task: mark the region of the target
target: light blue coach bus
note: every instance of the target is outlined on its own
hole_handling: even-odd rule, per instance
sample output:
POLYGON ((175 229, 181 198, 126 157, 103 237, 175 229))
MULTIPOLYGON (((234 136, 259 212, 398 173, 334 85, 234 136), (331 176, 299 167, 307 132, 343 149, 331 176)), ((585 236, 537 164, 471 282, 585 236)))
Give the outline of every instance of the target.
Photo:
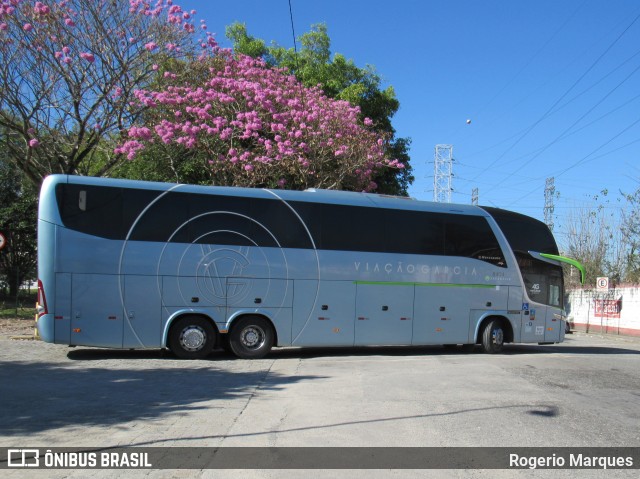
POLYGON ((480 344, 487 353, 498 353, 506 342, 558 343, 564 340, 562 261, 578 264, 560 256, 552 235, 545 224, 526 216, 493 208, 427 202, 360 193, 316 190, 298 191, 195 186, 60 175, 52 175, 45 179, 40 196, 38 226, 38 329, 42 340, 60 344, 120 348, 167 348, 180 358, 202 358, 220 346, 243 358, 261 358, 275 346, 339 346, 480 344))

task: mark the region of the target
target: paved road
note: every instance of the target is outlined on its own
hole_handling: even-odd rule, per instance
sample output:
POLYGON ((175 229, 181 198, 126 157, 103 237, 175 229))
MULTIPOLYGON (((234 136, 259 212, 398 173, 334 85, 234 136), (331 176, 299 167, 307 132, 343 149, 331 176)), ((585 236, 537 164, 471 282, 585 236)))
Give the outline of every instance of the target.
MULTIPOLYGON (((509 346, 505 354, 493 356, 439 348, 385 348, 314 350, 278 349, 265 359, 253 361, 236 360, 221 352, 201 361, 182 361, 160 351, 116 351, 58 346, 35 341, 0 340, 0 447, 220 446, 640 446, 640 341, 573 334, 560 346, 509 346)), ((453 471, 353 471, 348 477, 496 477, 531 476, 531 471, 453 471)), ((136 471, 131 477, 300 477, 302 471, 136 471)), ((536 471, 538 477, 603 477, 601 471, 536 471)), ((33 477, 87 477, 87 471, 32 471, 33 477)), ((91 471, 99 477, 123 477, 119 471, 91 471)), ((608 471, 606 476, 635 477, 628 471, 608 471)), ((313 477, 336 477, 336 472, 314 471, 313 477)))

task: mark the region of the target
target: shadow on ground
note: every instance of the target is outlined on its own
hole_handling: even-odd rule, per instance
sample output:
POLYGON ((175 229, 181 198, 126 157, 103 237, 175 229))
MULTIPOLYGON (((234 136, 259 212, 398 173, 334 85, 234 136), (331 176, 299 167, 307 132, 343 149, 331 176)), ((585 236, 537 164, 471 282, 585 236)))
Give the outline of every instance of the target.
POLYGON ((75 359, 104 360, 101 364, 90 362, 79 364, 75 362, 63 363, 0 361, 0 430, 5 437, 35 433, 68 426, 101 426, 114 427, 130 421, 160 419, 169 415, 181 415, 193 410, 225 408, 239 398, 248 398, 262 390, 278 390, 289 384, 321 379, 325 376, 289 376, 270 371, 271 361, 255 363, 239 371, 230 371, 213 361, 165 361, 160 351, 118 351, 78 350, 72 354, 75 359), (147 360, 144 364, 137 360, 147 360))

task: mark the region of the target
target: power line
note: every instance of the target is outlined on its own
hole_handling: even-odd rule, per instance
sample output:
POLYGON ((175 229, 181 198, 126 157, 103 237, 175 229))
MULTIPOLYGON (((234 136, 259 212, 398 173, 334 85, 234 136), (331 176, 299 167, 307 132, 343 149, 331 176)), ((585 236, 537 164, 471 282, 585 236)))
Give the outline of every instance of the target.
POLYGON ((640 65, 612 89, 599 101, 575 121, 558 136, 540 150, 530 159, 524 163, 510 174, 514 174, 520 171, 538 157, 545 151, 564 137, 564 135, 601 104, 623 84, 640 69, 640 65))
POLYGON ((293 17, 291 0, 288 0, 290 17, 291 26, 293 39, 294 47, 294 53, 296 53, 295 57, 296 59, 296 66, 298 69, 297 58, 297 43, 294 26, 294 22, 293 17))
MULTIPOLYGON (((477 111, 475 112, 473 116, 478 116, 502 94, 529 66, 541 52, 545 50, 545 49, 558 34, 564 30, 566 26, 576 15, 586 2, 586 0, 584 0, 554 32, 546 41, 529 59, 501 88, 497 93, 477 111)), ((457 136, 462 127, 461 127, 454 133, 454 137, 457 136)))
MULTIPOLYGON (((633 141, 599 156, 590 159, 588 158, 626 132, 640 122, 640 118, 631 124, 595 149, 587 155, 568 167, 556 174, 555 177, 561 176, 568 171, 582 164, 608 155, 614 152, 631 145, 640 141, 640 138, 633 141)), ((537 187, 528 193, 509 204, 508 207, 526 198, 537 191, 539 191, 539 187, 537 187)))
POLYGON ((505 156, 510 151, 526 137, 534 128, 548 117, 552 113, 555 108, 582 80, 618 42, 624 35, 635 23, 640 18, 640 14, 638 14, 605 50, 587 69, 554 103, 544 114, 529 127, 525 131, 514 143, 497 158, 492 162, 480 173, 473 179, 476 179, 491 168, 505 156))
POLYGON ((593 158, 589 160, 588 158, 602 148, 613 141, 633 127, 639 123, 640 123, 640 118, 631 124, 587 155, 573 164, 566 168, 555 176, 559 176, 576 167, 582 164, 596 159, 606 155, 640 141, 640 139, 637 139, 623 146, 605 154, 593 158))
MULTIPOLYGON (((598 85, 633 59, 640 54, 640 49, 633 54, 603 76, 598 80, 564 103, 550 113, 549 116, 554 115, 569 105, 577 99, 598 85)), ((479 155, 495 148, 525 132, 528 128, 523 128, 512 135, 492 145, 481 150, 466 155, 467 158, 479 155)), ((587 127, 600 120, 640 97, 640 94, 616 108, 568 135, 564 136, 559 139, 563 139, 587 127)), ((531 154, 538 152, 541 149, 538 149, 515 158, 512 160, 515 161, 524 158, 531 154)), ((474 167, 478 169, 484 169, 481 167, 474 167)))

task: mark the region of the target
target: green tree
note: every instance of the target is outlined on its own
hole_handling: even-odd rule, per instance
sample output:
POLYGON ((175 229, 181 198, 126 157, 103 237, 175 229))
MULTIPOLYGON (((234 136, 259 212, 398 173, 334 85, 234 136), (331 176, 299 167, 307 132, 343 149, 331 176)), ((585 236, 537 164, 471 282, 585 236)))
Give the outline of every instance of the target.
POLYGON ((362 116, 371 119, 376 132, 386 135, 388 139, 386 147, 388 157, 399 160, 405 165, 405 169, 384 172, 374 178, 380 193, 399 195, 407 195, 407 189, 414 179, 410 162, 409 149, 411 141, 409 138, 396 138, 391 119, 398 110, 400 105, 392 86, 382 89, 380 76, 376 73, 373 66, 359 67, 339 53, 331 55, 331 44, 326 25, 322 24, 313 25, 310 32, 303 34, 299 39, 301 47, 299 52, 275 45, 267 47, 264 41, 249 35, 244 24, 236 23, 226 28, 226 36, 233 41, 235 52, 255 57, 262 57, 268 64, 289 69, 304 85, 309 87, 320 85, 327 96, 347 101, 361 108, 362 116))
POLYGON ((632 283, 640 283, 640 187, 634 193, 623 195, 627 203, 627 207, 623 209, 622 218, 621 232, 624 248, 624 260, 625 266, 624 281, 632 283))
POLYGON ((24 181, 23 176, 14 165, 6 161, 6 152, 0 159, 0 232, 7 238, 7 243, 0 253, 0 282, 4 291, 8 289, 9 297, 14 299, 17 295, 19 286, 35 278, 37 261, 36 248, 37 196, 32 185, 24 181))
MULTIPOLYGON (((597 277, 605 275, 607 267, 607 257, 609 245, 610 229, 602 208, 594 209, 582 208, 571 211, 567 218, 565 226, 567 233, 567 255, 581 263, 585 268, 585 286, 595 286, 597 277)), ((579 287, 579 278, 570 276, 565 278, 568 286, 579 287)), ((570 269, 565 271, 572 273, 570 269)))
MULTIPOLYGON (((0 43, 0 124, 6 133, 0 140, 0 147, 8 153, 8 157, 34 185, 39 186, 45 176, 52 173, 105 175, 124 158, 114 153, 114 148, 124 131, 140 117, 145 108, 132 108, 135 91, 148 86, 158 78, 157 64, 172 58, 195 61, 203 51, 193 40, 195 29, 192 17, 168 0, 153 2, 127 1, 66 0, 62 2, 4 2, 0 43)), ((208 38, 204 45, 213 46, 216 42, 208 38)))

